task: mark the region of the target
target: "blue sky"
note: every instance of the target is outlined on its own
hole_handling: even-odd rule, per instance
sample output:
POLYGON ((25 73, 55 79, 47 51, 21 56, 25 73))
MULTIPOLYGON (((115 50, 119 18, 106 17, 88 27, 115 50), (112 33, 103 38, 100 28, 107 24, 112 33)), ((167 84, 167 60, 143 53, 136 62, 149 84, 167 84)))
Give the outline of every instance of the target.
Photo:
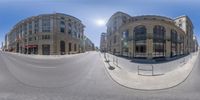
POLYGON ((65 13, 76 17, 80 19, 86 27, 85 30, 85 34, 94 42, 96 46, 99 46, 100 39, 100 35, 102 32, 106 32, 106 26, 99 26, 94 22, 98 19, 108 20, 110 16, 114 13, 118 11, 121 11, 127 13, 132 16, 143 15, 157 15, 166 16, 172 18, 183 15, 188 15, 191 19, 194 25, 194 32, 198 39, 199 41, 200 37, 200 34, 199 36, 200 30, 199 24, 200 22, 200 1, 196 0, 136 0, 82 0, 1 0, 0 3, 0 41, 4 41, 4 37, 6 33, 10 31, 15 24, 21 20, 31 16, 33 16, 45 13, 55 13, 53 12, 65 13))

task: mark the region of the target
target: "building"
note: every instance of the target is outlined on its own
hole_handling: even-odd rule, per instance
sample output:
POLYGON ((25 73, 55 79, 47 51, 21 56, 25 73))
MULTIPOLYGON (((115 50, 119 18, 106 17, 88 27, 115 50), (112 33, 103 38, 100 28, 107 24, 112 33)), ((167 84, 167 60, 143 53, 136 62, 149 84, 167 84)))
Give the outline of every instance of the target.
POLYGON ((189 54, 193 49, 193 25, 189 17, 185 16, 178 17, 174 19, 162 16, 151 15, 135 16, 131 16, 125 13, 121 12, 116 12, 116 13, 112 15, 107 23, 107 46, 108 52, 117 55, 125 56, 135 58, 153 59, 156 58, 168 58, 175 57, 180 55, 189 54))
POLYGON ((5 42, 3 50, 6 51, 8 51, 8 38, 6 33, 5 37, 5 41, 4 44, 5 42))
POLYGON ((198 51, 198 46, 199 48, 198 42, 196 36, 193 36, 193 45, 192 43, 193 48, 192 46, 193 50, 191 51, 195 52, 198 51))
POLYGON ((106 41, 107 41, 106 37, 106 33, 102 33, 101 35, 100 42, 100 51, 102 52, 106 52, 107 50, 107 45, 106 41))
POLYGON ((89 38, 85 36, 85 51, 91 51, 95 50, 94 42, 93 44, 92 42, 89 38))
POLYGON ((84 27, 85 27, 79 19, 70 15, 68 15, 60 13, 55 13, 51 14, 44 14, 36 16, 33 16, 23 20, 16 24, 11 31, 7 34, 6 33, 6 37, 5 41, 6 47, 10 52, 14 52, 26 54, 30 54, 51 55, 58 55, 76 53, 84 52, 85 51, 84 46, 84 27))

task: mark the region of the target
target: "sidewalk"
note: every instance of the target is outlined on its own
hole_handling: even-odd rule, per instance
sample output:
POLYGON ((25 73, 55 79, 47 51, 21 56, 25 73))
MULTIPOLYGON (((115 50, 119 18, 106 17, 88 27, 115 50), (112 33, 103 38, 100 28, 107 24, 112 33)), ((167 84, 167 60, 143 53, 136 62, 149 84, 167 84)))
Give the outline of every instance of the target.
POLYGON ((132 71, 126 69, 120 65, 116 66, 117 65, 112 63, 114 62, 112 60, 109 62, 105 62, 106 60, 104 57, 103 53, 102 56, 106 69, 113 80, 117 82, 119 84, 126 87, 135 89, 144 90, 154 90, 170 88, 175 86, 183 82, 187 79, 187 78, 191 72, 196 61, 198 56, 198 53, 194 54, 190 54, 192 55, 191 57, 186 63, 179 66, 175 69, 165 73, 166 74, 154 76, 148 76, 138 75, 137 71, 133 72, 132 71))
POLYGON ((25 54, 10 52, 1 52, 4 53, 14 55, 16 55, 26 57, 37 59, 55 59, 68 58, 77 56, 84 55, 89 53, 91 52, 87 52, 74 54, 59 55, 46 55, 32 54, 25 54))

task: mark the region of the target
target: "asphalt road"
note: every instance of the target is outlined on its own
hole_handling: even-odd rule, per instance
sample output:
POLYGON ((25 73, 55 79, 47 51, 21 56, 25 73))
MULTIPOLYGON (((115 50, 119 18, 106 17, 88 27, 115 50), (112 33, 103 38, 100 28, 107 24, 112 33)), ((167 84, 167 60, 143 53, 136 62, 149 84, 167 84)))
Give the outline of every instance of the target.
POLYGON ((104 68, 104 64, 98 52, 91 52, 73 56, 60 59, 55 62, 51 59, 46 60, 44 59, 34 59, 29 57, 19 56, 10 54, 2 53, 1 51, 0 56, 0 100, 199 100, 200 96, 200 66, 199 55, 197 61, 191 74, 186 81, 176 87, 164 90, 150 91, 143 91, 131 89, 121 86, 113 81, 108 74, 104 68), (29 64, 33 64, 34 62, 36 66, 41 67, 51 67, 56 66, 65 67, 63 71, 66 73, 67 81, 71 82, 64 87, 55 87, 49 88, 45 87, 41 88, 27 85, 18 80, 7 68, 12 66, 6 66, 5 62, 15 63, 14 66, 22 69, 26 67, 28 63, 29 64), (8 61, 4 61, 6 58, 8 61))

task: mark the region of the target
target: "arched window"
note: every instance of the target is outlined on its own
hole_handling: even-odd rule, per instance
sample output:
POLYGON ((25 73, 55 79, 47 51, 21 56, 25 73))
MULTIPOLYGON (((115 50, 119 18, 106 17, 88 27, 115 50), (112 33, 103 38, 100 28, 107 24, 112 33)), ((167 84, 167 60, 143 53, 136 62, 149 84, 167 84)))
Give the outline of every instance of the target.
POLYGON ((177 36, 177 31, 172 29, 171 32, 171 57, 178 55, 177 54, 177 39, 178 41, 177 36))
POLYGON ((154 52, 153 53, 154 57, 164 57, 165 55, 165 27, 164 27, 160 25, 156 25, 155 27, 154 25, 153 32, 153 48, 154 52))
POLYGON ((135 57, 146 57, 146 27, 143 25, 139 25, 141 26, 137 26, 134 28, 135 38, 135 57))

